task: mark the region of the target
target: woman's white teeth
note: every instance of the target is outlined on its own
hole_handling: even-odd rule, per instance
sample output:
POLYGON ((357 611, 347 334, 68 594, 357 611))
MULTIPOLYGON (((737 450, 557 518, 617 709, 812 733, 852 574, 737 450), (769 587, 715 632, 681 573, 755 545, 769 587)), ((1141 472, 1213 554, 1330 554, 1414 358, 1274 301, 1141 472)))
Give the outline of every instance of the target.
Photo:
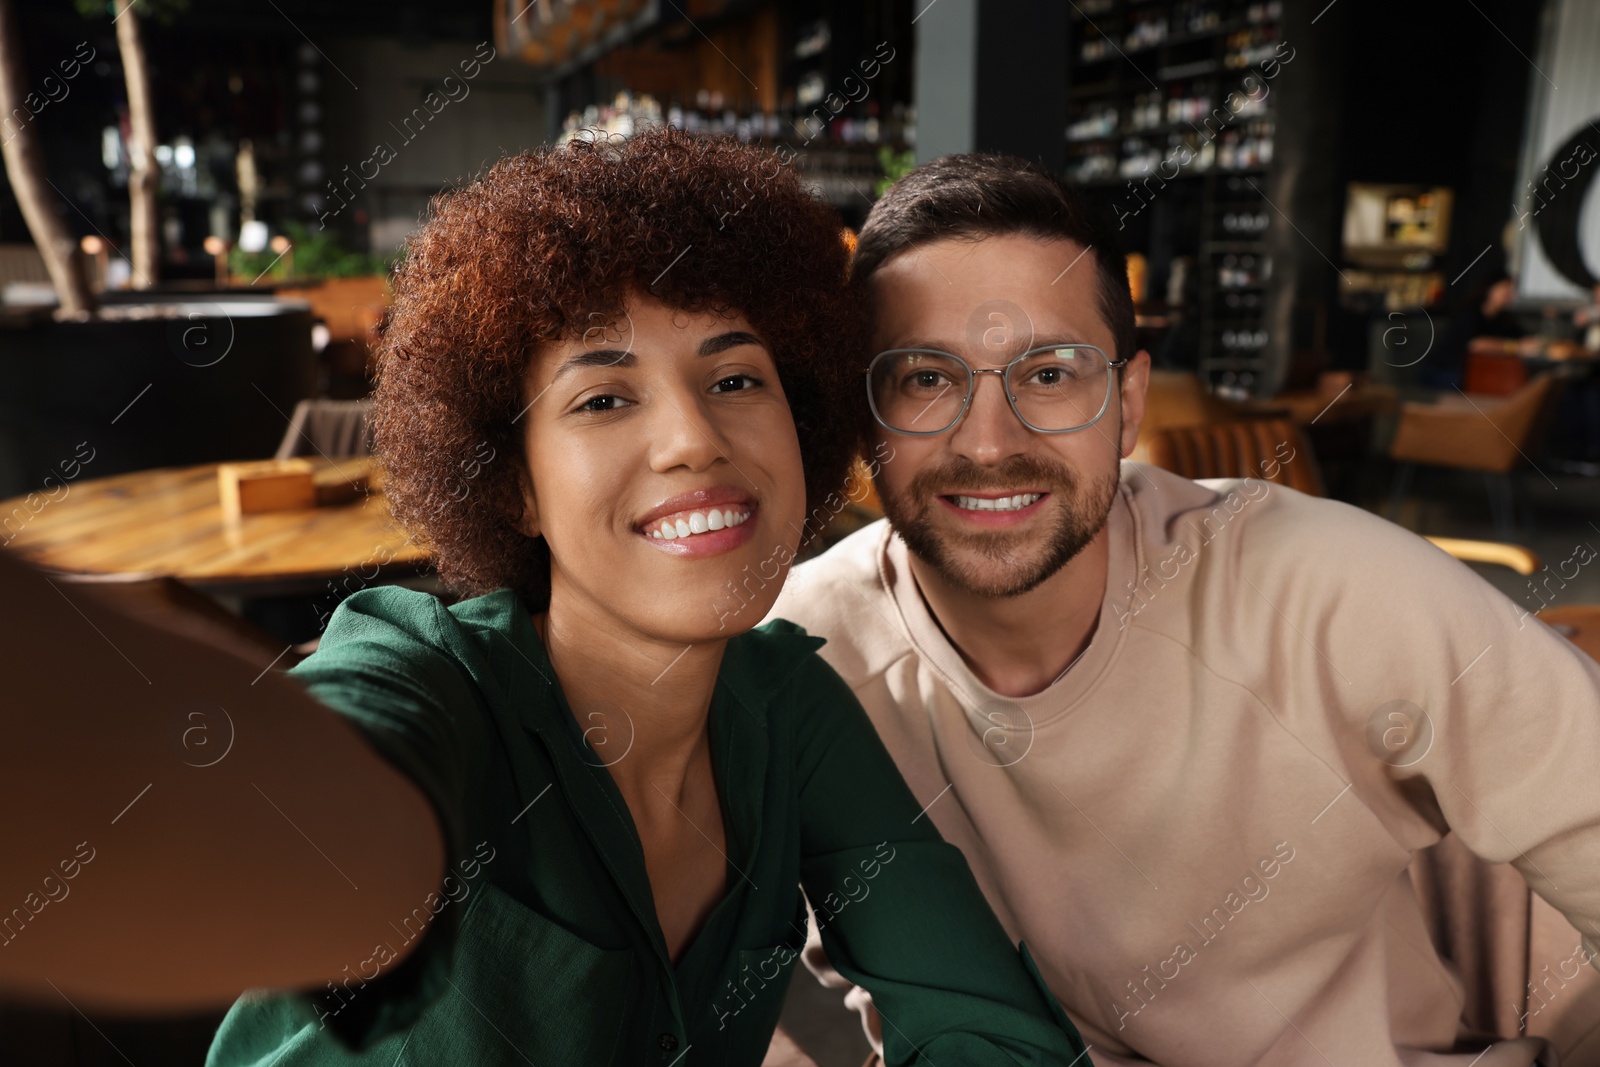
POLYGON ((1041 498, 1043 494, 1031 493, 998 498, 983 498, 968 496, 955 496, 957 507, 968 510, 1007 511, 1017 510, 1029 506, 1041 498))
POLYGON ((697 511, 673 520, 663 520, 658 528, 648 531, 651 537, 658 539, 673 540, 740 525, 748 519, 750 514, 747 510, 725 509, 713 509, 703 512, 697 511))

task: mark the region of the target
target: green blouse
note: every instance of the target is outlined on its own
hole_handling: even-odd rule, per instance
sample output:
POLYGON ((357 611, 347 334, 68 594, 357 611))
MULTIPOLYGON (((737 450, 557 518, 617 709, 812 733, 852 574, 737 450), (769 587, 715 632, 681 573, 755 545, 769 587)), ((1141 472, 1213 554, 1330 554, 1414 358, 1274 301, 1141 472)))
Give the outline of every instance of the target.
POLYGON ((708 714, 711 752, 726 827, 727 891, 676 966, 665 951, 636 828, 606 766, 627 757, 631 738, 605 736, 570 712, 528 611, 509 587, 450 606, 426 593, 386 586, 356 592, 335 611, 317 653, 290 671, 316 697, 353 720, 372 744, 428 793, 444 825, 451 873, 410 915, 389 916, 393 936, 318 992, 249 991, 232 1006, 213 1041, 207 1067, 230 1065, 631 1065, 759 1065, 767 1049, 808 924, 804 893, 813 903, 829 959, 843 975, 871 991, 883 1021, 889 1064, 1088 1064, 1082 1043, 1023 948, 1014 947, 985 902, 962 856, 925 819, 849 687, 814 652, 823 642, 788 622, 776 621, 729 641, 708 714), (376 970, 420 937, 412 954, 379 978, 376 970))

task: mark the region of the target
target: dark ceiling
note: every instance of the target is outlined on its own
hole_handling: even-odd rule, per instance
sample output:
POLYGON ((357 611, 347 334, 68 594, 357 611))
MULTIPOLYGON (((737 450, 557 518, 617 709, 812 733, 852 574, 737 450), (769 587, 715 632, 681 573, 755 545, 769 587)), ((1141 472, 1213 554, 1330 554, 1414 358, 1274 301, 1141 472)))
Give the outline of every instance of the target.
MULTIPOLYGON (((172 18, 171 27, 201 34, 306 37, 315 41, 326 37, 379 36, 421 41, 488 39, 492 31, 492 0, 445 2, 438 0, 209 0, 188 0, 186 8, 172 18)), ((23 26, 70 34, 85 22, 72 0, 27 0, 13 4, 23 26)), ((170 0, 154 10, 172 6, 170 0)))

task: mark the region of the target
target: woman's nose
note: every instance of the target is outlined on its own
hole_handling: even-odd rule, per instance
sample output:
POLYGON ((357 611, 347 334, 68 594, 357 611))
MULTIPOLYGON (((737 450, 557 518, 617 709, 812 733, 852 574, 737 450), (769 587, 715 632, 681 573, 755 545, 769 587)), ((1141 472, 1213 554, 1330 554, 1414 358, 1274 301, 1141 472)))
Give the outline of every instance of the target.
POLYGON ((728 452, 728 441, 721 429, 709 415, 700 399, 694 396, 663 393, 657 399, 658 409, 650 423, 651 441, 651 469, 661 472, 681 467, 696 471, 707 469, 720 458, 732 462, 728 452))

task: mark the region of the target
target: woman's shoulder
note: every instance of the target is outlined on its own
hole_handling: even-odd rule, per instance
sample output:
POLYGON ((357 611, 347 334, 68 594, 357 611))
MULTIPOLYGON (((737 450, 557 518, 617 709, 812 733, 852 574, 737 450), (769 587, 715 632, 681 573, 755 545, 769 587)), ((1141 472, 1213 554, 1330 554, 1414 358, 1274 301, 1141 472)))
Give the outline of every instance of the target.
POLYGON ((772 618, 729 641, 720 680, 734 689, 749 706, 774 710, 812 704, 815 699, 840 687, 849 688, 817 651, 826 643, 824 638, 810 634, 801 626, 783 618, 772 618))
POLYGON ((817 652, 826 642, 824 638, 810 634, 799 624, 780 618, 773 618, 730 640, 724 662, 724 673, 731 667, 743 672, 754 672, 762 683, 773 688, 780 687, 795 673, 813 669, 818 664, 826 666, 817 652))
POLYGON ((342 601, 332 614, 317 647, 320 652, 356 642, 419 643, 447 653, 462 653, 478 634, 491 630, 507 632, 511 627, 521 602, 510 587, 449 604, 435 593, 398 585, 362 588, 342 601))
POLYGON ((725 652, 720 678, 753 707, 770 706, 779 698, 789 694, 820 666, 826 670, 826 664, 816 652, 826 641, 822 638, 808 634, 803 627, 784 619, 771 619, 731 639, 725 652))
POLYGON ((287 672, 308 684, 348 688, 363 679, 386 688, 400 687, 460 698, 497 678, 496 665, 506 658, 496 654, 496 634, 515 643, 519 597, 509 588, 450 604, 429 591, 393 585, 360 589, 340 603, 331 616, 314 653, 287 672))

